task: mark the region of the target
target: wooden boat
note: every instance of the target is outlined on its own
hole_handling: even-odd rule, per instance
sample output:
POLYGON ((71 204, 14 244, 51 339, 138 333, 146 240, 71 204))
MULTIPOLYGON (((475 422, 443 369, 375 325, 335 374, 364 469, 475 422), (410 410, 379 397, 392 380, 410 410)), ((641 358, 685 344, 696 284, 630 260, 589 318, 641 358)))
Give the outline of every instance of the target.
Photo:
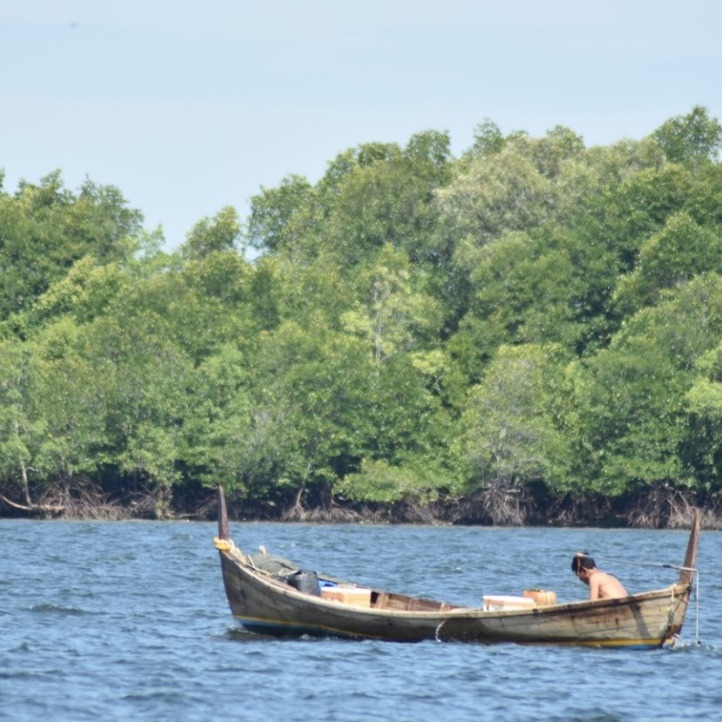
POLYGON ((566 645, 598 647, 657 648, 674 643, 681 631, 696 578, 695 568, 700 525, 699 514, 695 516, 678 582, 666 588, 631 595, 623 598, 538 605, 531 601, 522 608, 502 608, 468 607, 361 586, 321 574, 313 573, 322 591, 312 587, 311 593, 295 587, 300 585, 293 581, 294 569, 284 560, 275 564, 264 564, 264 559, 275 560, 264 553, 247 555, 235 546, 228 533, 228 521, 223 490, 219 487, 218 537, 213 540, 219 551, 225 590, 233 617, 246 629, 265 634, 298 636, 302 635, 415 642, 425 640, 495 643, 566 645))

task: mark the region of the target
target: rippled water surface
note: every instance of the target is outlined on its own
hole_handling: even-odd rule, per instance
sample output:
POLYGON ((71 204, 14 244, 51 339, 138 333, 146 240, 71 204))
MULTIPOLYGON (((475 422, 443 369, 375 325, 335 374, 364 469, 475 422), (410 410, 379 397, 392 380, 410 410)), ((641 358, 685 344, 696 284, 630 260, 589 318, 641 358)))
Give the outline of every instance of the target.
MULTIPOLYGON (((699 645, 695 639, 697 618, 692 607, 679 645, 673 650, 642 652, 435 643, 407 644, 329 640, 273 640, 234 630, 223 591, 212 524, 190 523, 0 521, 0 720, 239 720, 330 721, 383 720, 425 722, 480 720, 644 720, 717 719, 722 706, 722 584, 716 563, 722 552, 719 532, 703 533, 700 546, 699 645)), ((498 529, 477 528, 231 524, 235 544, 249 550, 260 544, 305 566, 399 591, 476 605, 483 594, 519 594, 524 587, 539 586, 556 591, 560 601, 582 598, 587 590, 569 572, 570 555, 582 548, 594 554, 600 567, 617 573, 631 592, 672 583, 675 572, 645 563, 682 563, 687 532, 622 530, 498 529)))

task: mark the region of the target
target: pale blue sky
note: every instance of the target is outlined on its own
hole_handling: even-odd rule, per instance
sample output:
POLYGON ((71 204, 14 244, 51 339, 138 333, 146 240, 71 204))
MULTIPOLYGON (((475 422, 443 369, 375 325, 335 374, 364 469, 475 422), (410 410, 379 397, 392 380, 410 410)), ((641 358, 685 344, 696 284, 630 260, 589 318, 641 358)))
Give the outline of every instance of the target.
POLYGON ((670 117, 686 114, 699 103, 722 121, 722 2, 715 0, 607 0, 597 3, 568 0, 302 0, 0 0, 0 166, 6 173, 4 191, 14 193, 21 178, 34 182, 58 168, 73 191, 86 179, 117 186, 131 205, 144 213, 148 230, 163 225, 168 248, 176 248, 197 221, 233 204, 245 216, 249 197, 294 172, 316 182, 335 154, 365 141, 406 143, 413 133, 428 129, 449 131, 456 154, 471 145, 474 127, 488 117, 504 131, 523 130, 538 136, 559 123, 582 135, 587 145, 609 144, 623 137, 642 138, 670 117))

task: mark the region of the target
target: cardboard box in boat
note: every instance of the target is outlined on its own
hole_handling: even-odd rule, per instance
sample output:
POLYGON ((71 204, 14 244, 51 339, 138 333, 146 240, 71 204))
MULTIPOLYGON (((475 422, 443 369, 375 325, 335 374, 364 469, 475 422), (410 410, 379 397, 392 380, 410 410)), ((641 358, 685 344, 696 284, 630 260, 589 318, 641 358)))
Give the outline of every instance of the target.
POLYGON ((371 607, 371 590, 367 588, 335 586, 324 586, 321 590, 321 594, 322 598, 341 602, 357 606, 366 607, 371 607))
POLYGON ((483 602, 483 609, 487 611, 503 611, 529 609, 533 608, 536 604, 534 599, 520 596, 498 595, 485 595, 482 600, 483 602))
POLYGON ((553 591, 535 588, 536 589, 528 589, 523 591, 522 596, 534 600, 537 605, 544 606, 552 605, 557 603, 556 593, 553 591))

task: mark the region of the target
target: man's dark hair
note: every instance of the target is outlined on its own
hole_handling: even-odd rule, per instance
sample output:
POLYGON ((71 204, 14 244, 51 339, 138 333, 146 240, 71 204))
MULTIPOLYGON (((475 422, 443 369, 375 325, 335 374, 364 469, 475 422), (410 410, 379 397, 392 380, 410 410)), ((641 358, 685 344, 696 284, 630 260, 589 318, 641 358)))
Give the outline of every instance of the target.
POLYGON ((573 573, 578 574, 581 568, 592 569, 596 567, 594 559, 586 553, 578 553, 572 558, 571 568, 573 573))

